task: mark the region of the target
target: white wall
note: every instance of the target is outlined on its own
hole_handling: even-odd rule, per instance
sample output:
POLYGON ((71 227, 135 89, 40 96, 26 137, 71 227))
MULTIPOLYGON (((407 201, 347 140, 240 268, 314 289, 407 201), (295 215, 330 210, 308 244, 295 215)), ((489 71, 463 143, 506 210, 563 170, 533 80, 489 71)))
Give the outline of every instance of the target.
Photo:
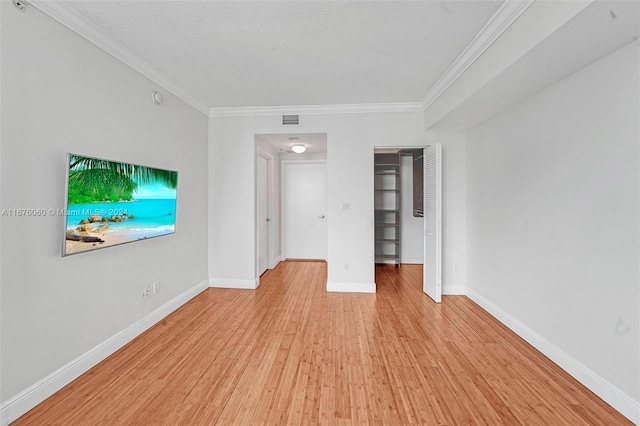
MULTIPOLYGON (((301 125, 291 128, 291 133, 327 133, 328 215, 328 282, 335 283, 335 288, 345 290, 370 290, 374 282, 373 150, 377 146, 423 146, 444 140, 444 158, 452 150, 464 151, 463 135, 424 133, 422 113, 352 113, 345 114, 305 115, 301 116, 301 125), (343 203, 350 203, 350 210, 342 210, 343 203), (351 266, 348 270, 341 268, 346 262, 351 266)), ((254 134, 285 133, 290 129, 280 124, 281 116, 257 116, 253 117, 215 117, 210 119, 209 163, 210 167, 210 198, 211 202, 209 272, 215 284, 226 283, 250 287, 255 283, 254 198, 253 192, 255 167, 253 157, 254 134)), ((463 210, 450 221, 445 220, 444 241, 449 250, 445 255, 445 264, 449 264, 448 255, 462 260, 465 254, 466 237, 449 241, 450 229, 465 230, 464 221, 454 222, 464 216, 463 210)), ((445 167, 453 175, 464 176, 464 163, 448 164, 445 159, 445 167)), ((445 212, 449 191, 453 191, 455 200, 465 196, 460 187, 447 186, 445 181, 445 212)))
POLYGON ((424 218, 420 217, 414 217, 413 212, 413 165, 414 161, 412 156, 402 156, 401 159, 401 229, 401 263, 407 263, 422 264, 424 260, 424 218))
POLYGON ((443 235, 442 248, 443 252, 442 265, 443 294, 465 294, 465 287, 467 283, 467 221, 466 146, 466 138, 464 133, 452 132, 430 132, 431 138, 443 144, 442 153, 442 229, 443 235))
POLYGON ((165 91, 163 104, 155 107, 150 100, 151 91, 159 87, 32 7, 20 14, 9 2, 0 2, 1 16, 2 61, 1 154, 1 205, 3 209, 24 208, 64 208, 66 153, 71 152, 171 169, 179 172, 176 234, 61 258, 63 217, 0 217, 2 259, 1 264, 1 401, 5 402, 102 342, 143 319, 151 312, 207 279, 207 118, 165 91), (142 288, 160 280, 161 292, 147 300, 142 300, 142 288))
POLYGON ((520 327, 558 362, 626 415, 633 414, 637 422, 640 393, 639 240, 639 74, 639 47, 632 43, 497 115, 468 132, 467 158, 468 282, 471 295, 520 327))
POLYGON ((310 153, 294 154, 284 153, 280 155, 281 161, 321 161, 327 159, 326 153, 310 153))

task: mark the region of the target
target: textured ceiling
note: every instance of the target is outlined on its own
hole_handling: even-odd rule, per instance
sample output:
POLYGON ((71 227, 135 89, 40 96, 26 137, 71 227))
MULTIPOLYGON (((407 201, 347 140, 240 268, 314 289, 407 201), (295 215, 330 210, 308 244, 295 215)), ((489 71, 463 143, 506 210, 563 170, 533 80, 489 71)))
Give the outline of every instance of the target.
POLYGON ((106 1, 65 2, 100 28, 157 68, 175 84, 200 101, 213 108, 232 107, 418 102, 499 8, 501 1, 267 1, 106 1))

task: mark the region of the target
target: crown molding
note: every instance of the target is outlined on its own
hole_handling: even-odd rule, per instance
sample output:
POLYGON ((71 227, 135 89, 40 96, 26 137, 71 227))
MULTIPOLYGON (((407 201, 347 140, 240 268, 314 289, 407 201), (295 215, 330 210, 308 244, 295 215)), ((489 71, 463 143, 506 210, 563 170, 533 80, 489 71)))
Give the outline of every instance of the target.
POLYGON ((309 115, 332 114, 359 113, 414 113, 423 111, 421 104, 418 102, 401 102, 399 103, 380 103, 358 104, 315 105, 283 106, 245 107, 219 108, 211 108, 209 112, 209 117, 235 117, 258 116, 267 116, 289 114, 309 115))
POLYGON ((61 0, 28 0, 30 4, 141 74, 204 114, 210 117, 259 116, 287 114, 316 114, 414 112, 424 111, 438 99, 490 46, 535 0, 505 0, 498 10, 447 70, 439 79, 420 102, 325 105, 247 107, 221 108, 210 108, 205 103, 191 95, 169 80, 162 72, 83 16, 61 0))
POLYGON ((460 77, 536 0, 505 0, 496 12, 468 45, 436 82, 420 102, 423 110, 428 108, 460 77))
POLYGON ((206 115, 209 113, 209 106, 194 97, 169 80, 163 73, 154 66, 129 49, 112 36, 100 29, 91 21, 81 15, 74 9, 60 0, 28 0, 30 4, 95 45, 160 86, 191 106, 206 115))

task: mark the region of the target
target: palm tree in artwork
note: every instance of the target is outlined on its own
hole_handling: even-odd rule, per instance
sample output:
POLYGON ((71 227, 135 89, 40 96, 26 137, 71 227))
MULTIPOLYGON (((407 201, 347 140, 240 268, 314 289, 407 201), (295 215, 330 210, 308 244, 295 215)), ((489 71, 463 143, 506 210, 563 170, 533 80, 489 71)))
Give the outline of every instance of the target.
POLYGON ((81 202, 89 197, 96 201, 103 199, 111 199, 116 202, 118 198, 130 198, 133 191, 137 189, 139 185, 146 185, 159 183, 171 188, 177 188, 177 172, 130 164, 117 162, 70 154, 69 159, 69 187, 74 189, 74 196, 69 198, 76 198, 72 202, 81 202))
POLYGON ((127 177, 137 183, 142 184, 161 183, 170 188, 175 188, 177 184, 177 172, 136 165, 80 156, 71 154, 69 164, 70 178, 79 179, 89 178, 87 171, 101 170, 110 172, 115 179, 122 177, 127 177))

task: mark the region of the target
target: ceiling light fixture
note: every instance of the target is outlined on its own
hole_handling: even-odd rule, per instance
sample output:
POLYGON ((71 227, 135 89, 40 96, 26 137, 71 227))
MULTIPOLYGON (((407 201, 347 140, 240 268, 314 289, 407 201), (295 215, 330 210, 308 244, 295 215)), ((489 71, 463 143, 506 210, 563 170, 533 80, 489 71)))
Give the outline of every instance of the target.
POLYGON ((292 144, 291 150, 295 153, 300 154, 305 152, 306 150, 307 149, 305 144, 294 144, 293 146, 292 144))

